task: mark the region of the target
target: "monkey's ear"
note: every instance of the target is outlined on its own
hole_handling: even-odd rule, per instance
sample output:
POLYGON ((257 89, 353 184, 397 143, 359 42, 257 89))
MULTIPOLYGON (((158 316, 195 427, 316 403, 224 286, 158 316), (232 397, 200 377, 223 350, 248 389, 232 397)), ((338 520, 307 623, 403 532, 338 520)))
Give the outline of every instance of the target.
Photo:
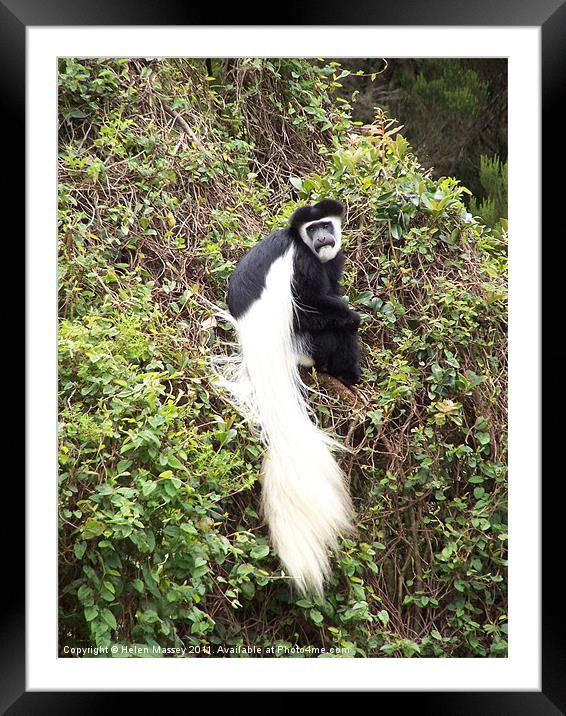
POLYGON ((346 211, 343 203, 339 201, 330 199, 326 199, 317 203, 314 207, 320 218, 336 216, 337 217, 342 217, 346 211))

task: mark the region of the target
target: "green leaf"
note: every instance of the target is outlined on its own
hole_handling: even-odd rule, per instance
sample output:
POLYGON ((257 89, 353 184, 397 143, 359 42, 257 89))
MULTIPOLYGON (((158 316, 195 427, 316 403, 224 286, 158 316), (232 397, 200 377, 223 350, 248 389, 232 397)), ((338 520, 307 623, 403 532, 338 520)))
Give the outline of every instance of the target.
POLYGON ((97 605, 92 605, 94 606, 88 606, 84 608, 84 612, 86 621, 89 622, 91 621, 98 615, 99 611, 97 605))
POLYGON ((143 594, 144 590, 144 585, 141 579, 134 579, 131 583, 132 588, 136 590, 138 593, 143 594))
POLYGON ((112 629, 117 630, 117 623, 113 613, 106 607, 101 613, 102 618, 112 629))
POLYGON ((143 496, 146 497, 150 495, 156 489, 157 485, 155 482, 145 482, 142 487, 141 491, 143 496))
POLYGON ((165 492, 172 498, 176 497, 179 489, 182 483, 178 478, 170 478, 164 480, 163 484, 165 492))
POLYGON ((83 538, 87 540, 100 535, 104 532, 105 528, 105 524, 99 520, 91 518, 87 520, 82 530, 82 534, 83 538))
POLYGON ((270 549, 269 545, 260 545, 253 548, 250 553, 251 558, 254 559, 260 560, 264 558, 270 553, 270 549))
POLYGON ((78 560, 81 560, 86 550, 86 542, 83 541, 75 543, 73 550, 74 548, 74 553, 78 560))
POLYGON ((385 626, 387 626, 389 622, 389 615, 387 611, 385 610, 380 610, 377 615, 379 619, 383 624, 385 626))
POLYGON ((319 610, 315 609, 311 609, 309 613, 310 617, 314 623, 318 626, 319 626, 323 623, 324 619, 323 615, 322 614, 319 610))

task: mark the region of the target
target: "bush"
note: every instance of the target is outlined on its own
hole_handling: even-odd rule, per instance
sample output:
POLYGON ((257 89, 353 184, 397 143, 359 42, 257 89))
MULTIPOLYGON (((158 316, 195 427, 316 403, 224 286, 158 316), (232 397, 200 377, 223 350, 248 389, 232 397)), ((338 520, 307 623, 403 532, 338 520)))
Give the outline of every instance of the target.
POLYGON ((60 60, 60 358, 60 647, 159 647, 163 654, 242 656, 253 647, 268 656, 506 656, 506 233, 492 231, 465 211, 466 189, 449 177, 435 180, 421 167, 393 121, 377 110, 375 122, 361 132, 351 119, 349 102, 334 98, 342 73, 339 64, 299 60, 213 60, 211 77, 203 60, 60 60), (363 382, 354 406, 320 388, 313 405, 322 425, 336 432, 353 451, 342 458, 358 513, 358 538, 342 541, 325 599, 297 599, 270 545, 258 509, 261 445, 210 382, 209 358, 235 336, 213 317, 210 305, 223 303, 231 270, 247 248, 285 221, 297 205, 326 197, 341 199, 349 207, 344 237, 347 260, 346 287, 350 302, 362 313, 363 382))
POLYGON ((508 162, 502 163, 500 158, 496 155, 491 158, 483 154, 480 158, 480 181, 485 193, 485 197, 481 201, 477 201, 475 197, 470 198, 470 210, 473 214, 477 214, 486 225, 498 232, 506 230, 507 224, 508 202, 508 162))

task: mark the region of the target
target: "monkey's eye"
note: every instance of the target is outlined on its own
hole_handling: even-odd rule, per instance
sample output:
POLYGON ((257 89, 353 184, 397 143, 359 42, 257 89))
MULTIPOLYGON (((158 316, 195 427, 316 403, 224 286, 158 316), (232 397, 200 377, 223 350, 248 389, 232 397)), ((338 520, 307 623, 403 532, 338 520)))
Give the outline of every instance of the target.
POLYGON ((323 230, 333 232, 333 227, 331 222, 318 222, 320 223, 313 224, 306 229, 307 235, 312 239, 314 235, 317 231, 323 230))

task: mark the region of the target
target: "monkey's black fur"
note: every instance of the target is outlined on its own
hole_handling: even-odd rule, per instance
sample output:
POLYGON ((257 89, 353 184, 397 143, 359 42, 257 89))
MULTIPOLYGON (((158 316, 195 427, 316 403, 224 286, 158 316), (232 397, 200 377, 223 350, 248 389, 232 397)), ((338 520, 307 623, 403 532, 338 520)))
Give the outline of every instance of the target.
POLYGON ((342 217, 344 213, 344 208, 341 202, 333 200, 324 200, 314 205, 308 205, 297 209, 290 218, 289 227, 297 230, 303 224, 313 221, 320 220, 327 217, 342 217))
POLYGON ((237 319, 245 314, 249 307, 261 297, 267 274, 273 262, 284 254, 292 243, 295 247, 292 290, 297 309, 294 321, 295 335, 302 347, 302 352, 311 356, 317 369, 327 373, 349 384, 357 383, 360 379, 359 354, 357 331, 360 321, 359 314, 349 308, 342 298, 341 280, 344 262, 344 255, 340 249, 334 258, 323 263, 302 239, 298 229, 306 223, 330 217, 342 217, 345 209, 341 203, 333 200, 324 200, 315 205, 298 208, 291 217, 288 227, 274 232, 250 250, 239 263, 230 281, 228 296, 228 304, 231 314, 237 319))

